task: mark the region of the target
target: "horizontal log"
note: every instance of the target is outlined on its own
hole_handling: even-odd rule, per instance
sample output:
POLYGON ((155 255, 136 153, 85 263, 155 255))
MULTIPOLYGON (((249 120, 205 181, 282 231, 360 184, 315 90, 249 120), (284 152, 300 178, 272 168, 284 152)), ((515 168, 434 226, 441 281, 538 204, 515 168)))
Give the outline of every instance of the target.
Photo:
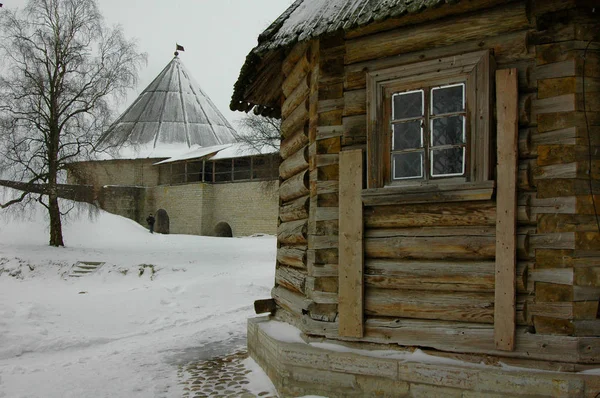
POLYGON ((296 268, 290 267, 280 266, 276 268, 275 277, 275 281, 276 285, 282 286, 289 290, 304 294, 305 289, 306 275, 306 271, 302 271, 296 268))
POLYGON ((512 3, 502 7, 497 7, 488 11, 480 13, 476 19, 466 16, 462 16, 439 20, 429 24, 403 28, 347 41, 345 63, 350 64, 361 61, 417 51, 427 48, 438 47, 471 40, 480 40, 491 37, 496 37, 508 32, 524 29, 529 27, 525 5, 521 3, 512 3), (453 34, 449 35, 450 30, 453 34))
MULTIPOLYGON (((387 289, 412 290, 419 290, 467 292, 494 292, 495 287, 494 268, 494 262, 471 262, 467 261, 459 262, 426 262, 377 259, 366 259, 365 264, 365 286, 387 289)), ((531 263, 519 263, 517 267, 516 284, 518 293, 528 293, 530 289, 528 285, 531 263)))
POLYGON ((308 147, 306 146, 295 153, 286 158, 279 166, 279 177, 285 180, 302 171, 308 168, 308 147))
POLYGON ((283 139, 288 138, 297 131, 301 128, 308 119, 308 100, 305 100, 298 105, 290 114, 288 117, 283 119, 281 125, 281 132, 283 139))
POLYGON ((495 225, 496 216, 495 203, 491 201, 479 201, 475 202, 445 203, 435 203, 408 205, 387 206, 369 206, 364 208, 364 220, 366 228, 394 228, 440 226, 476 226, 495 225))
POLYGON ((282 246, 277 249, 277 254, 276 258, 279 263, 293 267, 300 268, 306 268, 307 264, 307 246, 282 246))
POLYGON ((278 242, 282 244, 288 245, 307 244, 307 228, 308 220, 306 219, 304 220, 293 221, 282 223, 278 226, 277 238, 278 242))
POLYGON ((466 292, 454 293, 427 291, 396 290, 365 287, 365 314, 372 316, 387 316, 407 318, 431 319, 479 323, 493 323, 494 317, 494 293, 478 293, 466 292))
POLYGON ((344 98, 335 98, 337 99, 332 99, 324 100, 322 99, 318 101, 318 113, 322 113, 334 111, 339 111, 344 109, 344 98))
POLYGON ((306 195, 309 193, 309 174, 307 170, 305 170, 282 182, 280 186, 279 191, 280 197, 282 201, 287 202, 306 195))
POLYGON ((308 123, 304 123, 304 125, 300 126, 296 131, 292 133, 286 138, 281 141, 280 148, 280 154, 282 159, 286 159, 295 153, 307 144, 309 140, 308 137, 308 123))
POLYGON ((417 186, 405 187, 386 187, 385 189, 375 188, 363 190, 362 198, 364 206, 391 205, 427 203, 458 202, 464 202, 478 200, 487 200, 491 199, 494 191, 494 181, 485 181, 478 183, 450 184, 425 184, 417 186))
MULTIPOLYGON (((504 358, 517 358, 569 363, 598 363, 598 351, 595 346, 600 346, 600 338, 592 338, 585 340, 575 337, 533 334, 529 332, 529 327, 517 327, 515 337, 515 351, 509 352, 495 349, 493 325, 446 321, 407 319, 384 317, 367 317, 365 324, 365 336, 358 341, 362 342, 389 345, 394 344, 407 347, 427 347, 448 352, 492 355, 504 358), (594 355, 589 355, 587 351, 592 351, 594 355)), ((295 324, 307 335, 318 336, 339 340, 356 341, 358 339, 339 337, 338 322, 317 322, 305 316, 295 324)), ((292 321, 292 314, 283 314, 287 320, 292 321)), ((562 370, 562 366, 554 370, 562 370)))
POLYGON ((313 303, 312 300, 307 299, 304 295, 292 291, 285 288, 281 286, 276 286, 271 291, 271 295, 278 305, 298 316, 303 314, 306 311, 308 311, 309 306, 313 303))
POLYGON ((387 258, 429 260, 445 259, 478 261, 483 260, 490 260, 495 258, 495 228, 484 228, 464 227, 460 228, 423 228, 416 230, 411 229, 395 230, 366 230, 365 235, 365 256, 369 258, 387 258))
POLYGON ((279 217, 282 222, 296 221, 302 219, 307 219, 309 215, 308 211, 309 207, 309 196, 303 196, 279 208, 279 217))
POLYGON ((306 42, 297 43, 290 51, 285 57, 282 63, 282 71, 284 76, 288 76, 301 58, 303 57, 310 60, 311 49, 310 48, 309 42, 305 41, 306 42))
POLYGON ((311 80, 307 76, 310 70, 311 65, 306 53, 305 55, 299 58, 295 65, 287 76, 284 80, 282 84, 282 91, 285 97, 289 97, 294 90, 299 85, 302 80, 311 80))
MULTIPOLYGON (((456 54, 478 51, 484 48, 493 49, 496 62, 503 67, 513 67, 509 64, 533 58, 536 50, 528 48, 527 41, 528 30, 486 38, 482 40, 475 40, 452 45, 426 49, 421 51, 361 62, 346 66, 344 85, 345 90, 362 89, 366 87, 366 71, 372 71, 397 66, 406 65, 456 54)), ((532 85, 528 81, 527 85, 532 85)))
POLYGON ((284 119, 288 118, 291 113, 302 103, 308 99, 309 91, 309 83, 306 79, 302 79, 299 83, 297 87, 292 92, 289 97, 286 98, 283 103, 281 112, 283 120, 284 119))

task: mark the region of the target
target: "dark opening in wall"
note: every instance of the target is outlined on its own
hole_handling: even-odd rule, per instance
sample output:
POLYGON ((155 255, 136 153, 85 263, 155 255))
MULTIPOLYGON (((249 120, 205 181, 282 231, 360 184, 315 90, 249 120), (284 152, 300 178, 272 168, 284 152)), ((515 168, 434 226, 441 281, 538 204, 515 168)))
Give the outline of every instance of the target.
POLYGON ((165 234, 169 234, 170 227, 169 222, 169 217, 165 209, 159 209, 156 213, 156 215, 155 232, 165 234))
POLYGON ((220 237, 233 237, 232 229, 231 228, 229 224, 225 222, 221 222, 216 225, 214 230, 215 234, 215 236, 220 237))

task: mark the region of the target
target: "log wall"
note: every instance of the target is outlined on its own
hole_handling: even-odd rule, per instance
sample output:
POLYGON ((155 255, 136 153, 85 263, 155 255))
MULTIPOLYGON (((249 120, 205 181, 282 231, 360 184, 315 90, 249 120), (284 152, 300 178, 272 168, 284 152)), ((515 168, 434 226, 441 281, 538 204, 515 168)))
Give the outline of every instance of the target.
POLYGON ((366 72, 484 49, 492 49, 497 69, 516 68, 518 75, 519 134, 518 139, 516 269, 516 332, 514 352, 498 351, 493 343, 496 237, 496 199, 437 203, 368 204, 364 206, 364 259, 365 335, 360 341, 431 347, 445 351, 489 354, 507 357, 591 364, 600 362, 600 234, 596 212, 600 212, 600 102, 598 94, 600 85, 600 25, 589 9, 575 9, 575 1, 550 0, 543 2, 505 1, 473 14, 458 15, 416 26, 401 27, 376 33, 338 35, 294 47, 289 57, 301 57, 284 61, 288 66, 290 83, 283 92, 288 94, 283 104, 284 126, 282 149, 282 187, 296 187, 282 190, 277 280, 273 295, 282 309, 277 315, 301 328, 306 334, 349 340, 354 339, 340 336, 337 323, 339 206, 339 152, 354 149, 366 151, 367 111, 366 72))

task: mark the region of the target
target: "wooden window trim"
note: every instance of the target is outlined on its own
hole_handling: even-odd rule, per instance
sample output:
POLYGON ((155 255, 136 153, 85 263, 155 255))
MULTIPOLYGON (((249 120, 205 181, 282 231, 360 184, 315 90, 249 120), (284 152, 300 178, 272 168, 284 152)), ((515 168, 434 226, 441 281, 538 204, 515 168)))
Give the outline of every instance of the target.
POLYGON ((407 197, 413 196, 423 203, 429 195, 431 201, 439 201, 443 196, 456 200, 491 199, 494 185, 491 180, 493 160, 490 144, 493 140, 492 105, 491 96, 495 63, 489 50, 479 51, 367 72, 367 189, 363 191, 363 200, 367 202, 375 198, 386 197, 387 204, 406 203, 407 197), (407 90, 459 82, 466 82, 467 122, 467 137, 469 152, 466 161, 466 177, 429 180, 409 180, 391 183, 388 176, 390 165, 390 152, 389 121, 385 118, 386 108, 384 101, 386 93, 398 89, 407 90), (445 192, 455 192, 455 194, 442 194, 445 192), (474 191, 469 194, 469 186, 474 191), (396 195, 397 202, 393 202, 396 195))

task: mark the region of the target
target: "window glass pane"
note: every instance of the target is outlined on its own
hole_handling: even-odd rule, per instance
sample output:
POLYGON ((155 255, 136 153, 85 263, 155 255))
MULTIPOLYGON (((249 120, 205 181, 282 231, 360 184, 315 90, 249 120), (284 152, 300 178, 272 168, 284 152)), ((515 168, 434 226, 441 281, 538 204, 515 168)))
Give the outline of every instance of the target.
POLYGON ((397 120, 418 117, 423 116, 423 98, 424 92, 421 90, 402 93, 395 93, 392 98, 393 103, 392 116, 392 120, 397 120))
POLYGON ((421 178, 423 175, 423 151, 413 152, 396 154, 392 154, 393 168, 393 179, 421 178))
POLYGON ((464 120, 465 120, 464 116, 452 116, 448 117, 445 117, 433 119, 431 122, 432 125, 431 130, 431 142, 433 146, 450 145, 465 144, 465 138, 464 129, 465 125, 464 120))
POLYGON ((414 120, 414 121, 399 123, 393 125, 392 150, 400 150, 421 148, 423 146, 421 120, 414 120))
POLYGON ((432 114, 443 114, 456 112, 460 112, 464 110, 464 84, 455 85, 435 88, 431 89, 432 95, 432 114))
POLYGON ((440 149, 431 151, 431 173, 432 177, 441 176, 460 175, 464 174, 464 147, 456 147, 454 148, 440 149))

